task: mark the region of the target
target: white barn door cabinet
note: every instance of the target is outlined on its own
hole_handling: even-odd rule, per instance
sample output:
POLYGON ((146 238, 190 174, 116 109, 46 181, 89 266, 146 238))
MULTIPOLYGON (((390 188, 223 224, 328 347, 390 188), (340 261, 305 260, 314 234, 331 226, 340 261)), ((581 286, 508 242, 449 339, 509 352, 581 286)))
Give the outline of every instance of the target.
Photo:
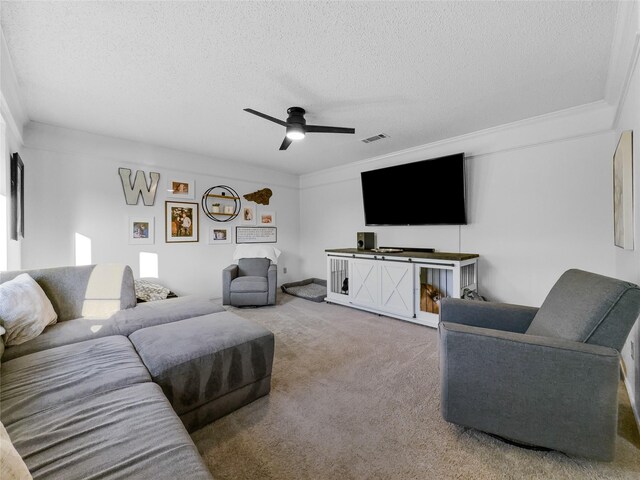
POLYGON ((326 250, 327 258, 327 301, 437 328, 438 320, 438 299, 445 297, 461 298, 465 290, 478 291, 478 272, 477 265, 478 255, 437 252, 426 253, 405 251, 400 253, 384 254, 353 249, 326 250))

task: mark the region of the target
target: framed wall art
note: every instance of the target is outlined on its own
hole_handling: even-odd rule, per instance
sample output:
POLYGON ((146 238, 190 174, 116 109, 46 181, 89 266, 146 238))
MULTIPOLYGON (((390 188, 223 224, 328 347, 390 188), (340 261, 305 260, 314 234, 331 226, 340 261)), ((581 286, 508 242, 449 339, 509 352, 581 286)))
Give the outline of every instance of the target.
POLYGON ((195 179, 177 178, 173 178, 169 178, 167 185, 167 196, 173 198, 178 199, 182 199, 186 200, 195 198, 195 179))
POLYGON ((128 224, 128 244, 142 244, 146 245, 154 243, 154 217, 129 217, 128 224))
POLYGON ((631 130, 622 132, 622 133, 613 157, 613 188, 614 196, 613 200, 614 220, 614 241, 615 245, 624 249, 634 250, 634 223, 633 200, 633 135, 631 130))
POLYGON ((236 244, 251 243, 277 243, 277 227, 248 227, 236 226, 236 244))
POLYGON ((245 206, 241 208, 240 217, 240 225, 256 225, 256 211, 254 206, 245 206))
POLYGON ((165 241, 168 243, 174 243, 199 242, 199 223, 198 210, 199 206, 198 203, 165 201, 165 241))
POLYGON ((154 205, 160 176, 159 172, 149 172, 150 182, 151 183, 147 184, 145 173, 143 170, 137 170, 132 184, 131 179, 131 169, 122 167, 117 170, 121 180, 125 199, 126 205, 137 205, 140 197, 142 197, 145 206, 150 206, 154 205))
POLYGON ((259 213, 258 220, 258 225, 263 226, 275 226, 276 224, 276 213, 273 211, 262 211, 259 213))
POLYGON ((11 209, 11 229, 10 236, 12 240, 18 240, 24 237, 24 165, 17 151, 11 156, 10 167, 10 187, 11 209))
POLYGON ((230 244, 232 241, 232 231, 230 227, 211 226, 210 228, 209 226, 208 244, 213 245, 226 244, 230 244))

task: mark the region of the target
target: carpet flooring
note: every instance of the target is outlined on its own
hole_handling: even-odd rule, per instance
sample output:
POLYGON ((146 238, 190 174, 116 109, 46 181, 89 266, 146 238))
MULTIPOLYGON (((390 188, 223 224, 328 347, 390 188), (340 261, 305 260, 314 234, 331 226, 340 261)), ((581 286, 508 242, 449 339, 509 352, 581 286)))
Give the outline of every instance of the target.
POLYGON ((615 462, 602 463, 573 458, 557 452, 529 450, 510 445, 481 432, 449 424, 440 417, 437 330, 336 305, 312 302, 282 294, 274 307, 251 309, 230 309, 240 316, 254 320, 273 331, 277 340, 271 394, 193 433, 192 437, 215 479, 575 479, 640 479, 640 439, 624 388, 619 389, 620 419, 615 462))

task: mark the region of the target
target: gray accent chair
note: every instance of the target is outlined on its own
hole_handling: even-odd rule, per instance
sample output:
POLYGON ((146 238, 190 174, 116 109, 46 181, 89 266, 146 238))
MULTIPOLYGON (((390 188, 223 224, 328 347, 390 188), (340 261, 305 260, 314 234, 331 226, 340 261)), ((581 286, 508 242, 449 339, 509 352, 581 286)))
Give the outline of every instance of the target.
POLYGON ((440 347, 441 411, 445 420, 463 426, 478 429, 522 444, 558 450, 571 455, 606 461, 614 459, 618 409, 617 393, 620 377, 619 352, 640 312, 640 289, 634 284, 584 271, 573 269, 564 273, 554 286, 539 309, 514 305, 478 302, 448 298, 441 301, 439 332, 440 347))
POLYGON ((223 305, 230 305, 239 307, 246 306, 252 306, 275 305, 277 280, 277 265, 272 264, 271 260, 267 258, 244 258, 239 260, 237 265, 233 264, 223 270, 222 276, 223 290, 223 305))

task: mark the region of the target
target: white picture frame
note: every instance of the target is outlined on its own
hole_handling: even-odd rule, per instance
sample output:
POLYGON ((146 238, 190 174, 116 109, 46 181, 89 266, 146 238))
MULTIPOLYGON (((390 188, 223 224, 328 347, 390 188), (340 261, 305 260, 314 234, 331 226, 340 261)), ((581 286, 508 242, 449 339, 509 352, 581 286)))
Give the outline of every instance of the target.
POLYGON ((247 206, 242 206, 239 217, 239 224, 245 226, 256 226, 256 208, 251 205, 247 206))
POLYGON ((629 130, 622 133, 613 157, 613 202, 614 224, 614 244, 618 247, 628 250, 634 250, 634 219, 633 196, 633 132, 629 130))
POLYGON ((217 245, 228 244, 232 243, 232 227, 224 227, 215 225, 217 226, 210 226, 208 234, 208 245, 217 245))
POLYGON ((271 210, 261 210, 258 216, 257 221, 258 226, 276 226, 276 213, 271 210))
POLYGON ((277 227, 264 227, 236 226, 236 244, 259 243, 277 243, 277 227))
POLYGON ((145 245, 154 244, 154 234, 155 226, 154 217, 138 216, 132 216, 128 218, 127 229, 128 243, 132 245, 145 245))
POLYGON ((176 243, 199 242, 199 204, 190 202, 179 202, 165 201, 165 243, 176 243))
POLYGON ((170 177, 167 183, 167 198, 182 199, 186 200, 189 199, 193 200, 195 197, 195 180, 192 178, 170 177))

